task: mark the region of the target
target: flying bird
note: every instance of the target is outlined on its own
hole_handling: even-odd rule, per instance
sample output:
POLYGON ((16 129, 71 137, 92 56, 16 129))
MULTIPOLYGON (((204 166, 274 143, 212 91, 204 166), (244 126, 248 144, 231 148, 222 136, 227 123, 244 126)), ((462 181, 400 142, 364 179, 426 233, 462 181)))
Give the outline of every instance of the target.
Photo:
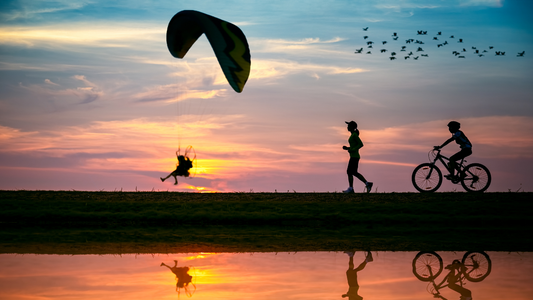
POLYGON ((458 40, 458 43, 462 43, 463 41, 462 37, 461 39, 458 40))
POLYGON ((365 54, 371 54, 371 51, 369 51, 365 54))
POLYGON ((428 57, 428 54, 421 54, 422 57, 428 57))
POLYGON ((365 31, 367 31, 369 27, 365 27, 367 28, 361 28, 365 31))
POLYGON ((382 54, 383 53, 387 52, 387 49, 382 49, 380 50, 382 54))
POLYGON ((368 37, 369 36, 364 36, 364 39, 367 39, 368 37))
POLYGON ((357 50, 353 53, 358 53, 358 54, 362 53, 363 48, 359 48, 361 49, 355 49, 357 50))
POLYGON ((454 35, 451 35, 450 38, 454 38, 454 35))
POLYGON ((393 56, 392 56, 388 58, 390 58, 390 60, 393 60, 397 58, 393 56))
POLYGON ((387 41, 382 41, 382 43, 383 45, 387 43, 387 41))
POLYGON ((493 49, 494 47, 493 46, 489 46, 489 49, 493 49))
POLYGON ((458 58, 465 58, 465 56, 458 56, 458 58))
POLYGON ((375 42, 369 41, 368 40, 367 45, 370 45, 374 43, 375 42))
POLYGON ((519 52, 517 56, 518 57, 523 57, 525 53, 525 51, 521 51, 523 52, 519 52))
POLYGON ((396 52, 392 52, 391 55, 391 56, 395 56, 396 54, 396 52))
POLYGON ((399 37, 393 37, 393 40, 398 40, 399 37))
POLYGON ((437 35, 441 35, 441 34, 440 30, 437 34, 437 35))
POLYGON ((417 52, 424 51, 421 47, 418 47, 417 52))
POLYGON ((418 60, 419 56, 415 56, 417 57, 413 57, 414 60, 418 60))
POLYGON ((407 59, 411 57, 410 56, 406 56, 403 58, 407 59))

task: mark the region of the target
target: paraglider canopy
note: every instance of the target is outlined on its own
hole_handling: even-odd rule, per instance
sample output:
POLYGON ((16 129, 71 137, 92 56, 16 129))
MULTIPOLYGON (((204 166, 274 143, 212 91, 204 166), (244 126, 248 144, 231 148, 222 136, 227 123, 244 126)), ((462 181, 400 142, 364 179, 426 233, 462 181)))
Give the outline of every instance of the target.
POLYGON ((209 15, 193 10, 183 10, 175 15, 171 20, 168 26, 166 39, 168 48, 171 54, 177 58, 183 58, 191 47, 204 32, 215 54, 225 76, 228 82, 236 92, 241 93, 250 73, 251 58, 249 47, 245 36, 241 30, 233 24, 209 15))

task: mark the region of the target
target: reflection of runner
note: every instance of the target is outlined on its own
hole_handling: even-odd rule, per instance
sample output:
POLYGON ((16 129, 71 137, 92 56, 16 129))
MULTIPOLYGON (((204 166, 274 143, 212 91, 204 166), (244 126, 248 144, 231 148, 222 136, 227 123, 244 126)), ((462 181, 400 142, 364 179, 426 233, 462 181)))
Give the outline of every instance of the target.
POLYGON ((461 279, 466 269, 462 263, 458 260, 454 260, 452 264, 445 266, 446 269, 450 270, 448 274, 445 279, 440 283, 448 282, 448 288, 457 292, 461 295, 460 300, 472 300, 472 295, 471 291, 463 287, 461 279))
POLYGON ((347 297, 351 300, 362 300, 363 298, 358 294, 359 286, 357 278, 357 272, 363 270, 368 262, 372 262, 373 258, 371 253, 372 252, 368 251, 364 261, 356 268, 354 270, 354 265, 353 260, 354 252, 350 252, 346 251, 350 258, 349 261, 349 268, 346 272, 347 279, 349 287, 348 293, 342 295, 343 299, 347 297))
POLYGON ((190 267, 177 267, 178 260, 174 260, 175 263, 173 267, 171 267, 162 262, 160 266, 164 266, 170 269, 176 276, 177 283, 176 284, 176 290, 178 293, 180 288, 187 288, 188 286, 192 281, 192 276, 188 274, 189 268, 190 267))

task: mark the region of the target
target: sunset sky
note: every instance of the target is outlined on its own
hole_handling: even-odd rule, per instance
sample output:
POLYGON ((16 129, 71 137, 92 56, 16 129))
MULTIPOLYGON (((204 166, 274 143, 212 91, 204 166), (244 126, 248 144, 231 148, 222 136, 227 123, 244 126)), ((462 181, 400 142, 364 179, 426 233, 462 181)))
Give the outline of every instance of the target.
MULTIPOLYGON (((247 1, 149 1, 29 0, 0 2, 0 190, 131 190, 250 192, 339 192, 347 188, 346 167, 349 153, 341 149, 349 137, 344 121, 357 121, 365 145, 361 150, 360 172, 371 182, 377 192, 415 192, 410 180, 413 167, 428 160, 428 151, 450 137, 446 124, 451 120, 460 121, 463 130, 473 144, 473 154, 467 161, 483 163, 492 171, 493 182, 488 191, 533 191, 533 41, 532 2, 515 0, 247 1), (251 75, 242 93, 234 92, 225 79, 206 37, 202 36, 182 60, 172 57, 166 46, 166 28, 173 15, 185 9, 201 11, 240 26, 249 43, 252 63, 251 75), (158 179, 175 169, 175 152, 181 144, 182 149, 191 144, 197 152, 197 166, 194 178, 180 178, 178 187, 158 179), (409 38, 425 44, 406 43, 409 38), (367 41, 374 41, 373 49, 368 48, 367 41), (395 51, 397 60, 389 59, 395 51), (422 29, 428 35, 417 35, 422 29), (362 47, 362 54, 353 53, 362 47)), ((463 191, 461 186, 445 182, 439 191, 463 191)), ((454 142, 443 149, 447 157, 460 150, 454 142)), ((356 181, 355 190, 362 193, 364 185, 356 181)))

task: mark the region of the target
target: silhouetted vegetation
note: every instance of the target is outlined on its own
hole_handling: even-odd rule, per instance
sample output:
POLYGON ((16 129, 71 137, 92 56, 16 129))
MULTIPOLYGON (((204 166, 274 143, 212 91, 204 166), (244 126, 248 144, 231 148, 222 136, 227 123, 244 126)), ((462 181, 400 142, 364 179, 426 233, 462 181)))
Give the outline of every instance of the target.
MULTIPOLYGON (((220 193, 210 194, 163 192, 87 192, 65 191, 0 191, 0 252, 23 252, 42 253, 34 249, 76 248, 82 252, 93 249, 125 247, 124 252, 154 252, 157 247, 189 252, 193 249, 207 251, 334 251, 352 248, 378 250, 462 250, 466 249, 531 251, 533 241, 529 233, 533 230, 531 193, 437 193, 433 194, 397 193, 344 194, 340 193, 220 193)), ((105 250, 92 250, 98 254, 105 250)))

